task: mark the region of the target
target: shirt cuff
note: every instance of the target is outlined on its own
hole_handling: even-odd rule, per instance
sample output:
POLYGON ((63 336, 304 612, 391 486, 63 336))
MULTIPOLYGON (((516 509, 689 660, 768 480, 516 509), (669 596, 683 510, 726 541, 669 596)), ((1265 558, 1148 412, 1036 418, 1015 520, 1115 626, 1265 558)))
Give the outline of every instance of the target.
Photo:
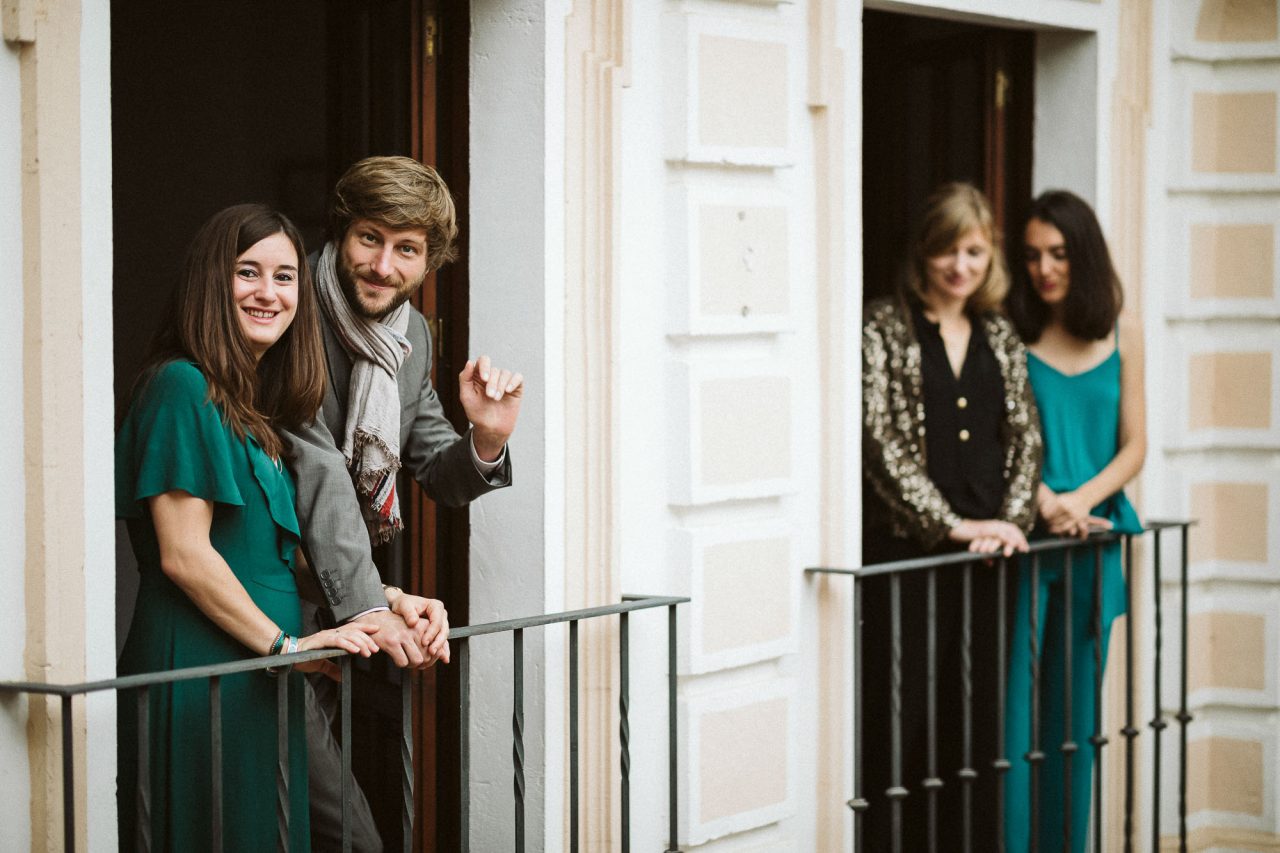
POLYGON ((363 617, 374 612, 385 611, 389 611, 391 607, 384 605, 367 609, 356 614, 347 619, 343 624, 346 624, 358 620, 363 617))
POLYGON ((505 462, 506 452, 505 444, 500 452, 499 457, 493 461, 485 461, 480 458, 474 444, 474 435, 471 434, 468 441, 473 462, 477 470, 485 479, 489 479, 505 462))

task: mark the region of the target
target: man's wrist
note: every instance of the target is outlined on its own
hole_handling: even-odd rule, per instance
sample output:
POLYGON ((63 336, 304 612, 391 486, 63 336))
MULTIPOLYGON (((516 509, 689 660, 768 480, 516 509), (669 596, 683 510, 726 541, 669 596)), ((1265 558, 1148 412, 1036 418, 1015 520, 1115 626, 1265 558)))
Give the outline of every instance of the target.
POLYGON ((473 428, 469 443, 473 462, 481 473, 487 476, 500 467, 505 460, 506 441, 496 444, 479 436, 473 428))
POLYGON ((343 621, 343 624, 347 624, 358 620, 375 612, 390 611, 390 607, 386 605, 379 605, 360 612, 343 621))

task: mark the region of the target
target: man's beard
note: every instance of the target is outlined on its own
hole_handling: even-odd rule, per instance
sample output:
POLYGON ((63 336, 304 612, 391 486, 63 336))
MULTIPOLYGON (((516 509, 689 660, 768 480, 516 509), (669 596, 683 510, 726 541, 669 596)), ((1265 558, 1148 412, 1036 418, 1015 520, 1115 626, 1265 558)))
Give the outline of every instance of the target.
POLYGON ((379 279, 366 267, 355 268, 339 255, 337 269, 339 284, 348 303, 354 312, 365 319, 376 321, 380 320, 402 305, 415 293, 425 280, 426 272, 418 280, 407 285, 397 276, 390 276, 384 279, 379 279), (372 308, 362 298, 358 282, 361 278, 371 281, 393 285, 396 290, 389 302, 384 307, 372 308))

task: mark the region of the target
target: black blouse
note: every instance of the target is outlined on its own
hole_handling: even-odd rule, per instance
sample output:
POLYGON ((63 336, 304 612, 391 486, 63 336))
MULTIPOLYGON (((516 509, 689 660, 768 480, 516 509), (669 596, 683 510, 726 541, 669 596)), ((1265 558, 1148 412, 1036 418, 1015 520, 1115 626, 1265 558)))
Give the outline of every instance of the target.
POLYGON ((960 376, 956 377, 949 362, 938 324, 928 320, 918 305, 912 310, 915 333, 921 348, 921 354, 928 474, 957 514, 964 518, 987 519, 999 517, 1004 490, 1000 429, 1004 421, 1005 395, 1000 369, 979 323, 972 323, 969 343, 960 376))

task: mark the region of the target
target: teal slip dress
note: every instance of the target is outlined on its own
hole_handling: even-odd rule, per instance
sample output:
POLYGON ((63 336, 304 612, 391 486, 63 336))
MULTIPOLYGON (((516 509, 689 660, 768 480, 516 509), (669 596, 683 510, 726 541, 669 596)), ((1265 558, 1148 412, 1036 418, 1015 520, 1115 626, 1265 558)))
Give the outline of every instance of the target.
MULTIPOLYGON (((137 603, 118 669, 120 676, 240 660, 257 656, 213 623, 161 569, 159 546, 146 499, 171 490, 182 490, 215 504, 209 538, 255 603, 281 629, 297 637, 301 628, 300 601, 292 571, 299 535, 291 475, 267 455, 251 436, 240 440, 207 398, 207 382, 191 362, 173 361, 160 366, 141 388, 120 428, 115 444, 117 516, 126 520, 141 575, 137 603)), ((148 706, 151 850, 189 853, 212 850, 212 802, 209 679, 198 679, 151 687, 148 706)), ((223 852, 277 851, 277 681, 259 670, 221 678, 223 852)), ((289 851, 304 853, 310 844, 302 675, 293 673, 289 678, 289 851)), ((119 692, 119 800, 120 851, 136 850, 138 729, 137 690, 119 692)))
MULTIPOLYGON (((1077 374, 1065 375, 1028 351, 1029 377, 1040 413, 1045 448, 1043 482, 1056 493, 1073 491, 1098 474, 1116 456, 1119 441, 1121 360, 1116 332, 1116 348, 1101 364, 1077 374)), ((1041 716, 1038 747, 1046 755, 1039 777, 1039 850, 1062 850, 1066 820, 1063 763, 1065 688, 1064 620, 1065 578, 1063 553, 1042 554, 1039 564, 1037 646, 1040 650, 1041 716)), ((1084 851, 1092 801, 1096 684, 1094 607, 1095 545, 1072 550, 1071 739, 1079 748, 1071 762, 1071 850, 1084 851)), ((1024 756, 1031 748, 1031 559, 1023 557, 1012 630, 1007 700, 1006 749, 1012 764, 1006 783, 1006 846, 1010 853, 1029 851, 1031 827, 1031 769, 1024 756)), ((1125 612, 1127 603, 1119 542, 1102 548, 1101 661, 1105 665, 1110 626, 1115 617, 1125 612)), ((1092 515, 1108 519, 1116 532, 1139 533, 1142 524, 1122 490, 1092 509, 1092 515)))

